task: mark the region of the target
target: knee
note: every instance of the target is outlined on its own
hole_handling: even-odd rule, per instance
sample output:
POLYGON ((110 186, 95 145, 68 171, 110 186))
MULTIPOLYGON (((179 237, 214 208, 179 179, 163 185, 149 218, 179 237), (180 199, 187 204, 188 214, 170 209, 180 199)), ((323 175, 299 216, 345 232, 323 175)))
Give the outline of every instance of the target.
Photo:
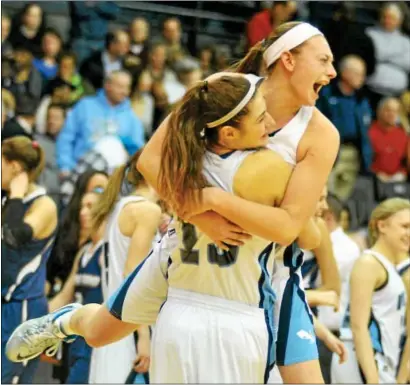
POLYGON ((92 328, 88 329, 86 334, 84 337, 88 345, 93 348, 97 348, 101 347, 105 345, 103 335, 100 330, 99 328, 92 328))

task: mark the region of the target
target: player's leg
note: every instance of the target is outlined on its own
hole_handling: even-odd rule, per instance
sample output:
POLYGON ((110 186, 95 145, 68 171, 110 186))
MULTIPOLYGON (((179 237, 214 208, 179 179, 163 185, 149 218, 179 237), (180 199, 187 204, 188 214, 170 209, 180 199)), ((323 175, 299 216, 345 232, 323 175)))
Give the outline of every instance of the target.
POLYGON ((67 305, 46 316, 25 322, 16 329, 8 341, 6 351, 10 361, 19 362, 35 358, 45 351, 50 355, 54 353, 61 341, 76 335, 82 336, 90 346, 97 347, 103 346, 119 340, 131 333, 141 324, 151 324, 155 322, 160 307, 166 298, 168 286, 162 267, 159 253, 153 253, 143 261, 127 279, 105 305, 91 304, 83 306, 76 304, 67 305))
POLYGON ((290 275, 283 294, 280 311, 277 340, 277 364, 284 383, 324 383, 318 358, 318 353, 314 329, 313 320, 307 303, 305 294, 301 285, 301 275, 295 272, 290 275))

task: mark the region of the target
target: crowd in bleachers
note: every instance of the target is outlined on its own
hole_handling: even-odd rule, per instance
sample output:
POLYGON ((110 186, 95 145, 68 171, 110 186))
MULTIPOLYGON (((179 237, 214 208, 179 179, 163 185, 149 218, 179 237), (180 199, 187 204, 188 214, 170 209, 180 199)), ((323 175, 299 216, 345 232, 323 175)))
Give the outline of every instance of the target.
MULTIPOLYGON (((3 13, 1 21, 2 141, 24 135, 44 150, 45 166, 37 182, 46 189, 57 205, 59 216, 59 229, 49 262, 48 277, 50 296, 59 292, 72 270, 76 253, 89 240, 86 215, 81 216, 84 195, 106 187, 109 175, 145 144, 174 105, 191 85, 215 72, 226 68, 236 60, 217 43, 197 47, 196 53, 188 50, 183 25, 178 17, 164 17, 159 37, 154 33, 148 19, 139 16, 121 29, 108 27, 122 11, 117 2, 77 1, 70 3, 71 34, 69 40, 64 40, 59 31, 49 26, 41 3, 28 3, 14 15, 3 13)), ((366 228, 371 212, 377 203, 392 197, 410 197, 410 37, 407 30, 402 29, 409 17, 408 5, 404 2, 380 4, 380 19, 367 28, 355 21, 354 4, 337 4, 332 20, 321 26, 334 54, 339 77, 322 89, 317 106, 339 130, 341 141, 340 152, 329 181, 329 191, 343 203, 343 210, 337 211, 337 221, 362 250, 368 245, 366 228)), ((273 5, 250 16, 244 31, 248 49, 268 36, 275 26, 304 14, 296 2, 275 1, 273 5)))

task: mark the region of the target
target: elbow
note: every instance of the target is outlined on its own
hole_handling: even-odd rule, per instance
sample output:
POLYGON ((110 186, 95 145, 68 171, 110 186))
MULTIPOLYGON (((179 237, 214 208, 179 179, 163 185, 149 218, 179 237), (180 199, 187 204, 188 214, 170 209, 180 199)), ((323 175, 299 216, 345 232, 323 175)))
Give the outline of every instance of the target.
POLYGON ((309 239, 298 239, 298 243, 299 247, 305 250, 313 250, 319 247, 321 240, 319 237, 315 238, 316 237, 313 237, 309 239))
POLYGON ((365 323, 358 321, 353 320, 351 319, 350 325, 352 332, 354 336, 359 336, 364 334, 362 333, 367 333, 368 331, 367 325, 365 323))
POLYGON ((290 245, 294 242, 296 241, 298 234, 293 230, 289 229, 289 231, 285 231, 279 236, 281 237, 275 237, 275 239, 271 239, 272 241, 277 243, 281 246, 286 247, 290 245))

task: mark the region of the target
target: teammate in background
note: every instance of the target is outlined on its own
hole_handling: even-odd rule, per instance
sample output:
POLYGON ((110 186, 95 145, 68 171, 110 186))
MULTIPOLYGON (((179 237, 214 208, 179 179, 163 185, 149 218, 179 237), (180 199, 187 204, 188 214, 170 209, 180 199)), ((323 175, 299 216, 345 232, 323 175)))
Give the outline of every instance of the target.
MULTIPOLYGON (((410 304, 408 300, 407 307, 407 331, 403 337, 401 343, 400 362, 402 363, 399 369, 397 377, 397 383, 407 384, 410 383, 410 371, 408 367, 404 363, 410 363, 410 340, 408 331, 410 327, 409 328, 410 318, 410 304)), ((410 254, 409 256, 410 248, 409 252, 402 254, 401 260, 397 266, 397 270, 403 281, 406 288, 407 298, 410 298, 410 254)))
MULTIPOLYGON (((51 313, 61 307, 74 301, 83 305, 90 303, 102 303, 103 301, 101 286, 101 268, 103 255, 104 235, 105 224, 103 223, 98 230, 88 234, 87 239, 76 255, 71 271, 61 291, 49 301, 49 312, 51 313)), ((92 348, 88 346, 83 338, 79 337, 69 346, 68 365, 69 370, 67 379, 64 381, 69 384, 83 384, 88 383, 89 377, 89 372, 92 348)), ((100 197, 103 190, 98 188, 93 191, 84 194, 80 203, 80 211, 78 214, 82 228, 91 229, 91 211, 100 197)))
POLYGON ((346 339, 346 345, 349 351, 348 361, 343 365, 338 365, 333 359, 332 366, 332 381, 339 383, 395 383, 398 370, 404 380, 408 378, 408 361, 400 360, 400 343, 405 333, 406 327, 406 306, 407 298, 405 286, 395 266, 402 260, 404 254, 408 252, 410 244, 410 201, 399 198, 393 198, 385 201, 378 205, 372 213, 369 224, 369 231, 371 248, 364 251, 363 255, 355 262, 350 281, 350 313, 346 317, 344 326, 349 326, 349 317, 353 341, 348 340, 349 329, 342 327, 342 339, 346 339))
MULTIPOLYGON (((150 252, 161 218, 161 209, 156 203, 157 197, 154 191, 146 183, 143 177, 136 169, 136 163, 140 154, 139 150, 127 164, 116 170, 109 180, 108 185, 93 211, 93 231, 97 231, 104 221, 107 221, 105 241, 107 242, 105 251, 102 280, 104 301, 107 301, 117 290, 124 280, 141 262, 150 252)), ((133 334, 128 336, 108 346, 104 346, 93 350, 90 371, 90 382, 94 383, 115 382, 124 382, 133 368, 139 373, 147 373, 149 368, 150 346, 150 332, 147 326, 138 327, 137 344, 133 334), (134 365, 135 361, 139 362, 134 365)))
MULTIPOLYGON (((343 230, 341 226, 341 214, 344 209, 343 204, 334 195, 328 195, 327 200, 327 204, 328 208, 324 211, 323 216, 327 228, 330 235, 331 245, 336 263, 341 282, 340 304, 338 311, 328 306, 320 306, 317 308, 318 312, 318 318, 336 337, 340 337, 340 329, 342 325, 343 316, 346 312, 349 300, 349 281, 351 272, 354 264, 361 252, 357 245, 343 230)), ((323 375, 326 383, 331 383, 331 371, 332 351, 324 344, 319 343, 318 347, 319 351, 319 357, 323 375)))
MULTIPOLYGON (((237 72, 258 74, 262 71, 267 75, 262 87, 267 105, 267 124, 271 127, 268 147, 276 151, 290 164, 295 167, 289 182, 285 196, 279 208, 272 208, 242 199, 225 191, 213 188, 203 189, 203 204, 199 207, 186 199, 183 206, 176 208, 179 214, 209 236, 220 248, 227 249, 228 245, 240 245, 248 238, 248 234, 257 234, 283 245, 289 245, 295 240, 308 220, 314 213, 316 205, 331 170, 339 148, 339 137, 336 128, 314 106, 321 88, 336 76, 331 50, 321 32, 307 23, 284 23, 275 30, 271 37, 253 47, 236 68, 237 72), (276 123, 277 130, 269 119, 270 116, 276 123)), ((318 360, 316 345, 294 335, 291 341, 287 339, 288 334, 286 330, 278 334, 277 361, 284 381, 290 383, 319 383, 323 381, 318 360)), ((299 296, 300 290, 300 266, 303 260, 300 251, 295 243, 289 250, 287 264, 279 267, 287 272, 286 281, 290 278, 285 294, 280 293, 277 298, 288 297, 292 308, 300 312, 299 319, 311 318, 303 293, 299 296)), ((138 166, 148 181, 161 195, 161 187, 158 183, 158 176, 161 159, 161 150, 170 120, 169 116, 161 125, 145 147, 138 166)), ((282 318, 284 325, 288 323, 289 310, 282 318)), ((314 330, 312 318, 309 330, 314 330)), ((278 319, 282 312, 276 311, 278 319)))
MULTIPOLYGON (((301 270, 309 306, 315 308, 320 305, 328 307, 337 310, 339 307, 340 281, 340 277, 334 254, 332 248, 332 244, 329 231, 322 217, 325 211, 328 210, 327 197, 328 191, 326 186, 322 192, 321 196, 317 205, 315 215, 315 221, 321 232, 321 241, 318 247, 310 251, 304 251, 304 261, 301 270)), ((317 309, 314 310, 317 314, 317 309)))
POLYGON ((8 193, 2 204, 2 265, 1 286, 2 296, 1 315, 2 319, 1 328, 2 383, 31 383, 38 364, 38 359, 28 362, 16 363, 9 361, 6 357, 5 352, 7 340, 17 326, 28 319, 40 317, 47 313, 47 300, 45 296, 46 270, 46 265, 54 239, 57 223, 57 210, 54 202, 46 193, 45 189, 33 183, 42 171, 45 164, 45 158, 43 150, 37 143, 26 137, 17 136, 6 140, 2 144, 1 181, 3 190, 8 193))

